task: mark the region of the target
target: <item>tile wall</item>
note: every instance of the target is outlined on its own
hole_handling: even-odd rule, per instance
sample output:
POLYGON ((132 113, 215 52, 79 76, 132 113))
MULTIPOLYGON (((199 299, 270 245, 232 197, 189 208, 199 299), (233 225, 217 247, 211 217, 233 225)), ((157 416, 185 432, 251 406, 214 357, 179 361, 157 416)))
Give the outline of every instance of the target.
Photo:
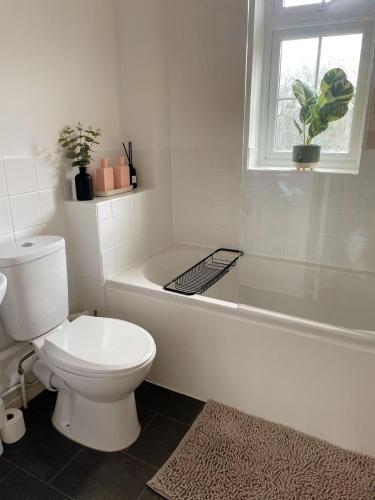
POLYGON ((175 241, 212 247, 238 247, 240 217, 239 216, 241 192, 241 150, 236 148, 226 149, 206 149, 176 148, 171 150, 172 178, 173 216, 174 237, 175 241))
POLYGON ((254 254, 370 271, 375 271, 375 150, 368 150, 363 153, 359 175, 306 172, 275 172, 253 171, 246 174, 241 178, 241 152, 236 149, 221 150, 189 149, 172 149, 173 193, 173 220, 175 241, 208 246, 235 246, 254 254))
POLYGON ((116 272, 120 271, 151 255, 172 242, 172 229, 169 154, 167 150, 157 152, 145 151, 135 151, 134 156, 138 158, 140 187, 135 191, 106 200, 98 198, 88 202, 66 201, 65 203, 71 237, 72 255, 77 287, 78 300, 81 305, 89 310, 98 309, 99 314, 105 314, 106 310, 104 291, 104 280, 116 272))

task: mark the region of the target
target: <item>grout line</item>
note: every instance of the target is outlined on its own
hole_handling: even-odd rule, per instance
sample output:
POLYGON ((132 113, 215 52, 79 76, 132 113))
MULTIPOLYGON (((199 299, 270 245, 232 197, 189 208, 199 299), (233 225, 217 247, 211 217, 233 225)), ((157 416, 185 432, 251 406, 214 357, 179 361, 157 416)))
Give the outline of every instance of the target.
POLYGON ((158 469, 160 468, 155 465, 147 462, 125 451, 124 454, 133 459, 141 463, 150 467, 151 467, 157 471, 160 470, 158 469))
POLYGON ((140 494, 137 498, 136 500, 141 500, 142 496, 146 489, 146 487, 144 487, 140 494))
POLYGON ((155 419, 157 415, 155 413, 150 419, 144 426, 145 427, 141 428, 141 432, 145 431, 155 419))
POLYGON ((65 470, 67 466, 69 466, 78 455, 83 451, 84 447, 81 447, 71 458, 48 482, 49 486, 54 481, 59 474, 65 470))
MULTIPOLYGON (((17 469, 21 470, 24 473, 43 484, 49 488, 56 491, 57 492, 72 500, 76 500, 74 498, 69 496, 68 494, 52 485, 49 484, 45 481, 26 470, 22 467, 17 465, 15 465, 15 469, 11 472, 13 472, 17 469)), ((6 460, 10 463, 14 464, 8 460, 6 460)), ((9 473, 7 477, 10 475, 9 473)))
MULTIPOLYGON (((0 479, 0 483, 2 482, 12 474, 17 468, 16 466, 12 464, 13 465, 13 469, 12 469, 4 476, 0 479)), ((8 461, 7 463, 9 463, 8 461)))
MULTIPOLYGON (((189 427, 191 426, 193 422, 192 422, 188 423, 175 418, 170 416, 163 413, 161 413, 150 408, 142 405, 139 405, 139 407, 151 412, 155 413, 156 416, 161 416, 169 419, 178 423, 183 424, 189 427)), ((198 414, 194 417, 194 421, 198 415, 198 414)), ((153 416, 153 418, 152 421, 154 418, 153 416)))

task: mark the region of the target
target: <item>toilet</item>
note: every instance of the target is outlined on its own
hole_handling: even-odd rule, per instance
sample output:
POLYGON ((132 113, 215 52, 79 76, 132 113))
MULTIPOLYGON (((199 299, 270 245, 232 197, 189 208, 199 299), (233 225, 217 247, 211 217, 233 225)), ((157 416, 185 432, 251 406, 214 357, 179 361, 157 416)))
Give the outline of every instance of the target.
POLYGON ((33 371, 49 390, 58 391, 56 404, 52 418, 53 426, 67 437, 85 446, 104 451, 116 451, 127 447, 137 439, 140 429, 135 402, 134 391, 148 375, 156 353, 156 346, 150 334, 141 327, 122 320, 88 316, 80 316, 72 322, 68 322, 68 289, 65 244, 63 237, 51 236, 37 236, 0 248, 0 272, 7 277, 8 287, 0 309, 0 314, 7 332, 14 340, 31 342, 38 357, 33 371))

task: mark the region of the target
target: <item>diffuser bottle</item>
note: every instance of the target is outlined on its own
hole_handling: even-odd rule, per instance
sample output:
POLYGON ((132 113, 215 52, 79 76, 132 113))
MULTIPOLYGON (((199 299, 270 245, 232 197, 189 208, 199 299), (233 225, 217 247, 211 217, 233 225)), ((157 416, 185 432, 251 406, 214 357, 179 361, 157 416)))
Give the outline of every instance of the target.
POLYGON ((129 166, 125 164, 125 159, 123 156, 119 156, 117 165, 113 167, 114 181, 114 188, 117 189, 125 188, 130 186, 130 177, 129 166))
POLYGON ((97 191, 110 191, 114 189, 114 173, 113 168, 109 166, 109 159, 102 159, 100 167, 96 169, 95 180, 95 186, 97 191))

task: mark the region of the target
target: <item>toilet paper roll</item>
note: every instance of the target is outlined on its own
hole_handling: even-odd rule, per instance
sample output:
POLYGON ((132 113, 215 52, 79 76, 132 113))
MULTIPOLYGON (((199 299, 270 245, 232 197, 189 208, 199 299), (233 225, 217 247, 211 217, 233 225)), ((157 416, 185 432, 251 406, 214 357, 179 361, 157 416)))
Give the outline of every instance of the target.
POLYGON ((0 429, 3 427, 6 421, 6 411, 4 401, 1 397, 0 400, 0 429))
POLYGON ((13 443, 17 441, 22 438, 26 431, 24 419, 22 411, 18 409, 14 408, 10 408, 6 410, 6 421, 0 432, 1 439, 4 443, 9 444, 13 443))

